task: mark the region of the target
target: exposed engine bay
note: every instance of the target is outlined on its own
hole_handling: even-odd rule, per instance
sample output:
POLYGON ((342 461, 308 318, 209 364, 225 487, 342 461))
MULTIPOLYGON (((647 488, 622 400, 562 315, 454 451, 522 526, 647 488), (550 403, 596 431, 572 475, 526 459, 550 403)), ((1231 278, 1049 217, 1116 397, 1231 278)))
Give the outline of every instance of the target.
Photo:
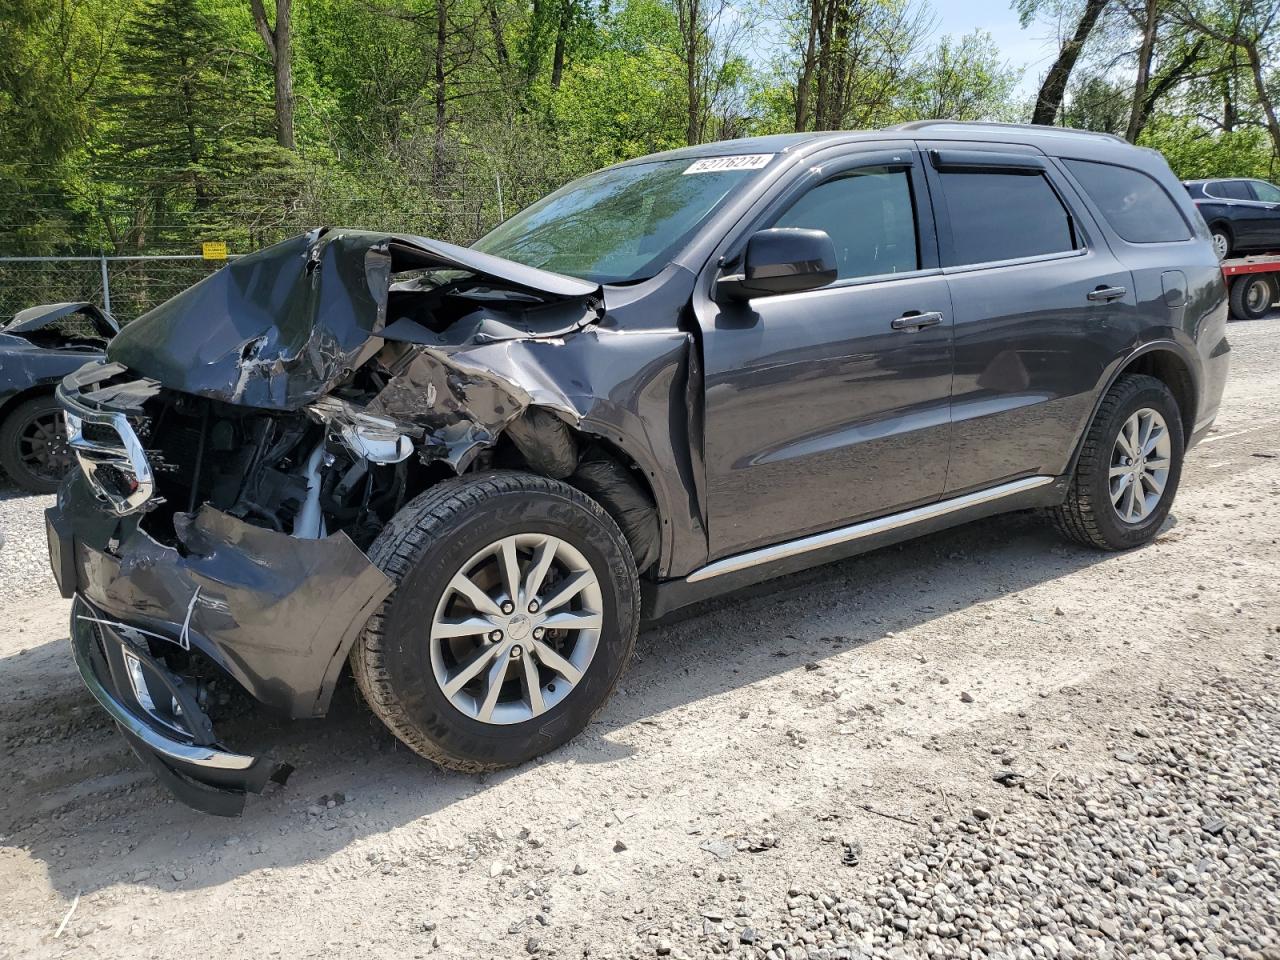
MULTIPOLYGON (((177 545, 177 528, 204 504, 248 524, 305 540, 343 532, 363 550, 409 498, 452 475, 490 467, 518 467, 575 483, 600 500, 618 520, 643 571, 657 559, 660 533, 653 497, 609 445, 610 424, 592 428, 599 401, 586 366, 616 358, 623 374, 630 355, 618 334, 594 329, 604 312, 599 286, 433 241, 322 229, 237 261, 131 324, 113 341, 106 364, 90 365, 67 379, 63 389, 75 451, 96 493, 120 517, 139 511, 140 528, 161 545, 177 545)), ((682 364, 686 338, 681 335, 667 347, 682 364)))

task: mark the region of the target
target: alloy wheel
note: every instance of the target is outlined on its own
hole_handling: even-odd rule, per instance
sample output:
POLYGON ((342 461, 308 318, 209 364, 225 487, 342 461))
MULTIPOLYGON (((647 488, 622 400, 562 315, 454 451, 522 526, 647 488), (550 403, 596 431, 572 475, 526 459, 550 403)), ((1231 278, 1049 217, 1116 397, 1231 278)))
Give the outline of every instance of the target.
POLYGON ((59 413, 46 413, 34 417, 20 428, 17 435, 19 459, 31 474, 41 481, 57 482, 73 465, 73 457, 67 438, 65 422, 59 413))
POLYGON ((1219 260, 1223 260, 1227 258, 1229 251, 1230 241, 1226 234, 1217 232, 1212 232, 1212 243, 1215 254, 1219 260))
POLYGON ((1157 508, 1165 490, 1171 465, 1172 443, 1166 423, 1160 413, 1150 408, 1142 408, 1131 415, 1122 426, 1114 444, 1109 475, 1110 496, 1114 509, 1122 521, 1133 524, 1142 522, 1157 508))
POLYGON ((443 593, 430 628, 430 655, 434 677, 450 703, 467 717, 489 724, 513 724, 533 719, 556 706, 581 682, 595 654, 603 624, 603 601, 599 578, 582 553, 566 541, 546 534, 521 534, 506 537, 477 552, 456 572, 443 593))

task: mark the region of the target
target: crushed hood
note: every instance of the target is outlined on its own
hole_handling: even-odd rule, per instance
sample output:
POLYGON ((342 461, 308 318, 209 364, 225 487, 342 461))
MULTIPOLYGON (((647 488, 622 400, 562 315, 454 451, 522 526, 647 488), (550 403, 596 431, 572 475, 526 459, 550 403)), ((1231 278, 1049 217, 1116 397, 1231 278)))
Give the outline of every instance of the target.
POLYGON ((447 339, 489 340, 557 335, 595 318, 601 298, 600 285, 531 267, 444 242, 419 237, 323 227, 236 260, 129 324, 111 343, 107 357, 174 390, 264 409, 296 410, 326 394, 382 347, 384 328, 395 325, 388 338, 441 345, 447 339), (392 283, 397 274, 441 269, 461 271, 476 307, 451 324, 452 339, 406 306, 434 295, 436 288, 392 283))
POLYGON ((9 323, 2 328, 3 333, 25 337, 44 332, 54 339, 79 340, 100 340, 105 343, 117 334, 119 329, 116 322, 95 305, 88 302, 64 302, 35 306, 19 311, 9 323))

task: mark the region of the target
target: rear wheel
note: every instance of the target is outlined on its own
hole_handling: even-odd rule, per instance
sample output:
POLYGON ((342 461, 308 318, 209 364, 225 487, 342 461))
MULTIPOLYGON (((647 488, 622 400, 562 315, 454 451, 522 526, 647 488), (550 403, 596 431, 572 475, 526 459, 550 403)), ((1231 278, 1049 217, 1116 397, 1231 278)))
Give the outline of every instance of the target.
POLYGON ((69 447, 60 406, 53 396, 39 396, 27 400, 15 407, 0 425, 0 465, 18 486, 32 493, 45 494, 54 492, 62 478, 73 465, 73 456, 69 447))
POLYGON ((1169 513, 1179 483, 1184 449, 1182 423, 1178 404, 1165 383, 1147 375, 1122 375, 1104 399, 1088 432, 1065 503, 1053 512, 1058 531, 1073 541, 1105 550, 1122 550, 1144 545, 1155 537, 1169 513))
POLYGON ((1239 275, 1231 283, 1230 298, 1232 314, 1242 319, 1251 320, 1260 319, 1266 315, 1277 298, 1276 283, 1276 275, 1272 274, 1259 273, 1239 275))
POLYGON ((370 551, 371 557, 398 585, 374 615, 350 654, 355 679, 371 708, 401 740, 428 760, 468 772, 517 764, 563 744, 581 731, 607 700, 632 653, 638 627, 639 594, 637 573, 625 538, 603 508, 575 488, 536 475, 511 472, 476 476, 442 483, 408 504, 386 527, 370 551))

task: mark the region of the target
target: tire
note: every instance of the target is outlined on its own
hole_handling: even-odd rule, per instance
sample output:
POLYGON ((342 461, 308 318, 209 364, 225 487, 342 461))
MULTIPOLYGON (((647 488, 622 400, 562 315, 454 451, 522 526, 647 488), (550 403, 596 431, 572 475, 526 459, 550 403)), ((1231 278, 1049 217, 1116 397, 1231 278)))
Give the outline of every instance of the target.
MULTIPOLYGON (((527 473, 494 472, 445 481, 411 501, 387 525, 372 546, 369 556, 396 584, 396 588, 370 619, 349 656, 354 678, 370 708, 400 740, 426 759, 455 770, 477 772, 515 765, 561 746, 584 729, 609 698, 633 652, 639 623, 639 583, 634 561, 622 532, 599 504, 568 484, 527 473), (474 569, 472 586, 493 577, 491 590, 502 594, 502 553, 484 554, 486 547, 520 539, 521 585, 537 559, 538 540, 567 547, 573 563, 584 564, 596 583, 568 602, 582 607, 568 615, 592 618, 599 603, 599 630, 532 630, 532 613, 520 623, 523 606, 504 622, 497 644, 486 631, 463 638, 438 639, 437 618, 453 623, 472 623, 481 611, 452 586, 458 574, 474 569), (465 692, 475 686, 492 689, 488 666, 451 699, 443 687, 489 650, 495 654, 493 665, 509 662, 502 646, 509 646, 511 669, 487 720, 481 719, 488 697, 465 692), (564 656, 588 657, 576 682, 546 667, 545 646, 562 643, 564 656), (545 684, 527 682, 531 663, 534 674, 552 678, 545 684), (535 685, 543 712, 532 715, 535 685), (465 656, 455 652, 456 645, 472 645, 465 656), (521 660, 517 633, 528 652, 521 660), (508 698, 514 688, 524 699, 508 698)), ((582 571, 554 582, 562 556, 557 552, 544 581, 551 585, 535 597, 552 605, 554 592, 582 571)), ((540 612, 548 624, 562 612, 540 612)), ((521 605, 529 599, 520 588, 521 605)))
POLYGON ((1240 319, 1255 320, 1265 317, 1277 299, 1276 274, 1244 274, 1232 279, 1230 291, 1230 305, 1232 315, 1240 319))
POLYGON ((0 425, 0 465, 17 486, 33 494, 47 494, 55 492, 64 474, 75 464, 66 443, 65 426, 61 416, 61 407, 52 395, 41 395, 24 401, 12 409, 0 425))
MULTIPOLYGON (((1147 544, 1156 536, 1168 515, 1179 484, 1184 451, 1183 427, 1178 404, 1168 387, 1161 380, 1145 375, 1123 375, 1113 386, 1104 398, 1089 429, 1064 503, 1051 512, 1058 531, 1067 538, 1083 545, 1109 551, 1127 550, 1147 544), (1114 503, 1111 470, 1119 452, 1120 430, 1143 411, 1153 411, 1164 423, 1168 466, 1159 496, 1149 513, 1134 519, 1125 519, 1119 512, 1129 504, 1123 492, 1118 506, 1114 503)), ((1119 477, 1115 482, 1123 484, 1125 478, 1119 477)), ((1153 456, 1150 463, 1160 462, 1153 456)))
POLYGON ((1220 261, 1231 257, 1234 245, 1232 235, 1229 228, 1221 224, 1215 224, 1210 229, 1212 242, 1215 253, 1220 261))

